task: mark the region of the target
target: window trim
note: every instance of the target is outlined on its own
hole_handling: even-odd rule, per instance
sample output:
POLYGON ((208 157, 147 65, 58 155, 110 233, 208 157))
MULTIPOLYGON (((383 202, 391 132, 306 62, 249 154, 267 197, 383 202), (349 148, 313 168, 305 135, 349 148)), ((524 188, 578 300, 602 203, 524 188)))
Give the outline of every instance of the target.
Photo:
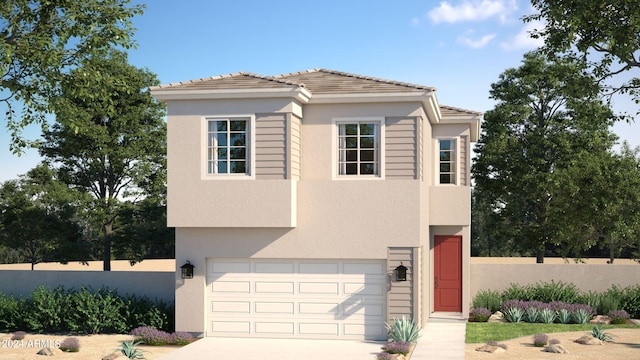
POLYGON ((375 116, 370 117, 344 117, 332 118, 332 169, 332 180, 381 180, 385 178, 385 117, 375 116), (378 174, 372 175, 341 175, 339 172, 339 148, 338 150, 339 125, 346 123, 376 123, 378 132, 377 139, 379 146, 377 163, 378 161, 378 174))
POLYGON ((435 138, 435 147, 434 152, 435 162, 434 166, 435 170, 434 172, 435 176, 434 181, 437 186, 459 186, 460 182, 460 159, 459 155, 460 153, 459 149, 460 145, 460 138, 456 136, 449 136, 447 137, 439 137, 435 138), (440 183, 440 142, 443 140, 451 140, 455 142, 454 151, 454 160, 455 158, 454 168, 455 172, 454 177, 454 183, 440 183))
POLYGON ((202 116, 201 125, 201 174, 201 178, 207 180, 250 180, 255 179, 255 153, 256 149, 255 142, 255 114, 216 114, 214 115, 206 115, 202 116), (208 127, 209 121, 228 120, 233 119, 244 119, 248 122, 247 127, 247 138, 248 136, 246 155, 247 168, 247 173, 243 174, 212 174, 208 173, 208 127))

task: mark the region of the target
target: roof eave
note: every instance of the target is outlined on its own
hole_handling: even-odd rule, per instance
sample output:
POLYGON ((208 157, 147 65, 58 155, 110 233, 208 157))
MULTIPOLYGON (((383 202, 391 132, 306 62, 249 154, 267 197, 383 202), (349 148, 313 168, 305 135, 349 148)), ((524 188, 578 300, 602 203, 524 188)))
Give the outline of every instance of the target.
POLYGON ((302 103, 308 103, 311 98, 311 93, 306 88, 302 87, 268 88, 270 89, 257 88, 239 89, 184 89, 165 87, 150 87, 151 94, 157 99, 164 102, 178 100, 212 100, 235 99, 277 98, 292 98, 302 103))

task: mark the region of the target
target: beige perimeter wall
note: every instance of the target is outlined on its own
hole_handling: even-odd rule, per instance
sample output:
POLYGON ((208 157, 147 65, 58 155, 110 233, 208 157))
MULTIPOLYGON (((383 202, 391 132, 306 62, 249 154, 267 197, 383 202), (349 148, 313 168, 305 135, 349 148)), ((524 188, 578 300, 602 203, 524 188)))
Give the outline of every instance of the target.
POLYGON ((636 264, 570 264, 499 264, 475 263, 471 262, 471 300, 480 290, 494 290, 501 291, 509 287, 512 282, 522 285, 543 282, 560 281, 574 284, 582 291, 595 291, 600 292, 609 289, 613 284, 623 287, 640 285, 640 265, 636 264))

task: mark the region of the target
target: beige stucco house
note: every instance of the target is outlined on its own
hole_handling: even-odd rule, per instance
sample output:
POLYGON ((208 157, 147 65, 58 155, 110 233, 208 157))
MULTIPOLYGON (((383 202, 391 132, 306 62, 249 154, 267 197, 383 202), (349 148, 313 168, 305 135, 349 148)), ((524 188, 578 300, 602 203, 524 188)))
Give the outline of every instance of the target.
POLYGON ((212 336, 342 339, 386 339, 385 323, 404 315, 425 324, 434 315, 467 317, 469 300, 470 213, 470 143, 477 140, 482 113, 439 105, 434 88, 321 69, 272 76, 239 73, 153 87, 152 95, 168 104, 168 225, 176 228, 176 330, 212 336), (188 261, 195 266, 193 278, 183 280, 179 267, 188 261), (407 268, 407 281, 398 281, 396 268, 401 264, 407 268))

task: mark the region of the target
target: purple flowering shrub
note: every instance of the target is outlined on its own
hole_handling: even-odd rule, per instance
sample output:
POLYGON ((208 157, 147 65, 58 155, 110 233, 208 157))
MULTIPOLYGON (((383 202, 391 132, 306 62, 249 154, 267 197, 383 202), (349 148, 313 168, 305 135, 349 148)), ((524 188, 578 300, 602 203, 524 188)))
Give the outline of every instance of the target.
POLYGON ((610 310, 607 315, 610 319, 611 324, 625 324, 628 319, 630 319, 630 315, 624 310, 610 310))
POLYGON ((543 347, 547 345, 548 341, 548 337, 547 335, 542 333, 537 333, 539 334, 535 334, 533 338, 533 342, 536 347, 543 347))
POLYGON ((392 342, 388 342, 383 348, 384 352, 392 354, 399 354, 406 355, 410 352, 412 344, 413 343, 401 341, 396 342, 394 341, 392 342))
POLYGON ((171 345, 185 345, 193 341, 193 337, 191 334, 184 332, 175 332, 171 334, 161 330, 158 330, 152 327, 143 326, 133 329, 130 333, 130 335, 136 336, 146 344, 154 346, 171 345))
POLYGON ((78 338, 70 337, 69 338, 65 338, 60 344, 59 349, 65 352, 78 352, 80 347, 80 343, 78 338))
POLYGON ((396 360, 396 357, 392 354, 386 352, 382 352, 377 354, 376 357, 377 360, 396 360))
POLYGON ((552 339, 550 340, 549 341, 549 345, 556 345, 561 343, 561 341, 557 339, 552 339))
POLYGON ((469 317, 469 321, 474 322, 486 322, 489 318, 491 316, 491 312, 489 309, 480 307, 482 308, 474 308, 470 310, 469 317))

